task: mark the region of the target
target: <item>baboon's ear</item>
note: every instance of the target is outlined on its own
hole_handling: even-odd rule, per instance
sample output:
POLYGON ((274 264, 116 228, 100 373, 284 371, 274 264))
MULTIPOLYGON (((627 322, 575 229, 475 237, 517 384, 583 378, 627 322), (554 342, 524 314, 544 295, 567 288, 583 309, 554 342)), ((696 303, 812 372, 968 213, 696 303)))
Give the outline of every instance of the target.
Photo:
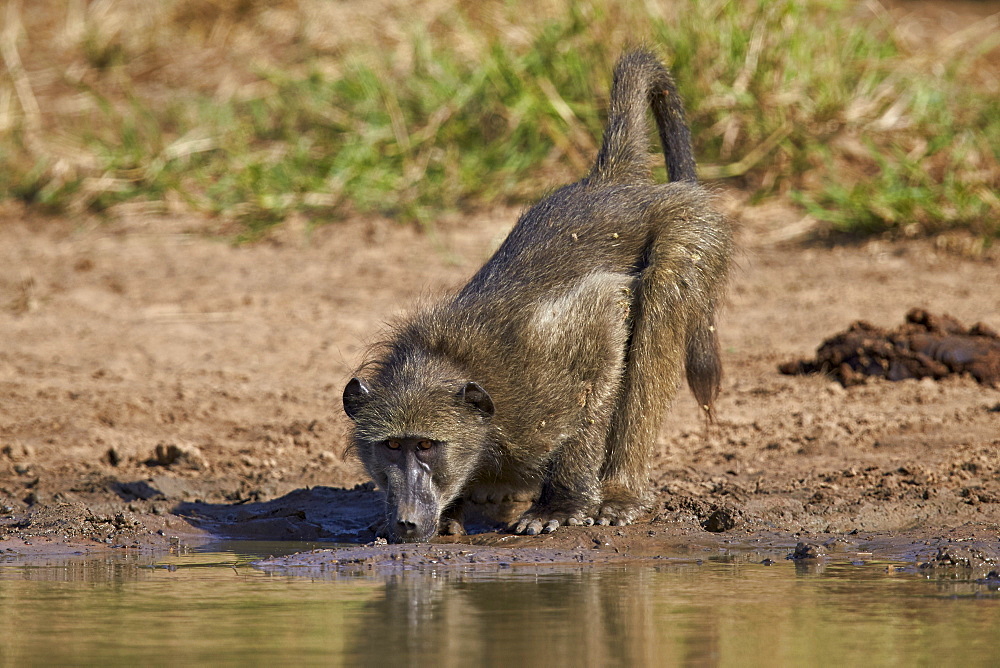
POLYGON ((461 392, 461 396, 462 400, 470 404, 476 408, 487 417, 492 417, 495 412, 495 407, 491 398, 484 388, 474 381, 470 381, 464 387, 461 392))
POLYGON ((371 399, 372 394, 370 389, 364 381, 354 376, 349 382, 345 388, 343 395, 343 401, 345 413, 352 419, 355 419, 358 411, 371 399))

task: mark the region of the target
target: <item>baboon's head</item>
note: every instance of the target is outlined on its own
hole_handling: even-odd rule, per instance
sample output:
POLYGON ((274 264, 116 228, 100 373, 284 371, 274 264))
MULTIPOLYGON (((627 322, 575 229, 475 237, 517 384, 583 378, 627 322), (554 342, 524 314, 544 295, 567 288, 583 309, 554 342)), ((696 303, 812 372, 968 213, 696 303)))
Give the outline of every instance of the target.
POLYGON ((345 412, 354 422, 353 446, 374 481, 386 492, 387 532, 398 542, 424 541, 437 534, 441 513, 461 495, 466 483, 485 455, 489 424, 494 412, 494 405, 489 395, 478 383, 470 381, 438 381, 431 383, 424 379, 387 383, 382 378, 369 381, 353 377, 345 389, 343 397, 345 412))

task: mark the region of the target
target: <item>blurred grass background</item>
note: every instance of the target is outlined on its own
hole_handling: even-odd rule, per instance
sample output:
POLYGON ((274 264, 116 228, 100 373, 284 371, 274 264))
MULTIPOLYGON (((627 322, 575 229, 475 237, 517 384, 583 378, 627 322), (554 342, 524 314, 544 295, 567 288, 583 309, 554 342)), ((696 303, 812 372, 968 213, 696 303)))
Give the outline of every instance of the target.
POLYGON ((721 181, 754 196, 789 198, 821 223, 821 229, 854 234, 926 235, 965 229, 987 246, 1000 232, 1000 19, 989 12, 938 39, 879 4, 823 0, 681 0, 670 2, 402 0, 8 0, 0 17, 0 197, 55 213, 107 212, 123 206, 156 212, 192 212, 234 221, 248 238, 298 212, 319 223, 371 212, 429 223, 439 211, 475 209, 500 201, 522 203, 585 173, 600 141, 612 65, 623 47, 650 45, 671 65, 687 104, 703 178, 721 181))

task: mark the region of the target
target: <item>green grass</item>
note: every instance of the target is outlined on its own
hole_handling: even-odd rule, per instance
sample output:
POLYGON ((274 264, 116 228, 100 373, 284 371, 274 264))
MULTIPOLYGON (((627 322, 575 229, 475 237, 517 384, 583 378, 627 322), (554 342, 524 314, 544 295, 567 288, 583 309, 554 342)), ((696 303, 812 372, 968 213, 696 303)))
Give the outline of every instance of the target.
MULTIPOLYGON (((657 15, 654 2, 625 8, 594 1, 541 10, 529 21, 521 4, 496 5, 491 12, 460 2, 428 21, 408 20, 403 4, 391 18, 401 36, 380 42, 359 37, 330 47, 308 36, 309 12, 296 3, 184 0, 149 16, 143 39, 99 16, 85 16, 77 41, 45 55, 62 78, 46 93, 72 111, 32 111, 22 92, 35 89, 30 61, 20 73, 9 60, 11 42, 28 58, 24 42, 7 38, 6 71, 0 81, 0 195, 53 211, 104 211, 123 202, 161 203, 237 221, 250 236, 298 211, 319 222, 372 211, 406 220, 430 221, 441 211, 483 207, 499 201, 524 202, 585 172, 600 140, 611 66, 621 49, 638 43, 654 47, 671 63, 687 105, 704 178, 724 179, 759 196, 788 196, 832 230, 851 233, 928 234, 962 228, 985 237, 1000 236, 1000 125, 995 78, 977 77, 986 54, 1000 43, 988 24, 946 55, 909 49, 888 17, 836 0, 674 3, 672 16, 657 15), (264 60, 222 55, 222 66, 204 67, 221 56, 212 41, 220 25, 275 52, 264 60), (186 80, 178 53, 199 62, 186 80), (280 39, 267 31, 275 25, 290 25, 280 39)), ((54 23, 61 19, 61 3, 45 3, 54 23)))

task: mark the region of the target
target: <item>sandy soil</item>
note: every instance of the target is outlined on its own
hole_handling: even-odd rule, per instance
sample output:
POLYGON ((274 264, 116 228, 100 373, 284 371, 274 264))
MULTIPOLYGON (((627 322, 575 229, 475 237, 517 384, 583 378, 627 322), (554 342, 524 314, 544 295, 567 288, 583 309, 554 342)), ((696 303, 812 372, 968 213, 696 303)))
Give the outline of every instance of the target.
MULTIPOLYGON (((40 219, 11 206, 0 215, 0 552, 151 547, 220 536, 366 543, 381 500, 356 463, 344 454, 346 420, 339 405, 342 387, 384 321, 411 308, 415 301, 462 284, 502 238, 518 213, 508 210, 445 219, 429 234, 381 220, 355 220, 314 229, 293 222, 258 244, 237 247, 207 234, 204 220, 151 217, 123 209, 113 222, 40 219)), ((1000 329, 1000 261, 962 257, 927 241, 827 245, 801 240, 808 223, 777 204, 746 208, 737 195, 726 195, 723 205, 741 220, 742 257, 720 325, 726 373, 716 424, 707 429, 686 390, 674 405, 662 431, 651 485, 659 492, 654 513, 628 528, 564 528, 550 536, 511 538, 482 520, 465 543, 565 550, 605 544, 638 556, 686 546, 849 545, 863 552, 878 544, 886 556, 922 559, 942 545, 973 547, 985 565, 1000 554, 1000 391, 965 377, 871 382, 846 389, 826 376, 781 376, 778 364, 811 355, 823 340, 859 318, 884 327, 896 326, 914 306, 1000 329)))

